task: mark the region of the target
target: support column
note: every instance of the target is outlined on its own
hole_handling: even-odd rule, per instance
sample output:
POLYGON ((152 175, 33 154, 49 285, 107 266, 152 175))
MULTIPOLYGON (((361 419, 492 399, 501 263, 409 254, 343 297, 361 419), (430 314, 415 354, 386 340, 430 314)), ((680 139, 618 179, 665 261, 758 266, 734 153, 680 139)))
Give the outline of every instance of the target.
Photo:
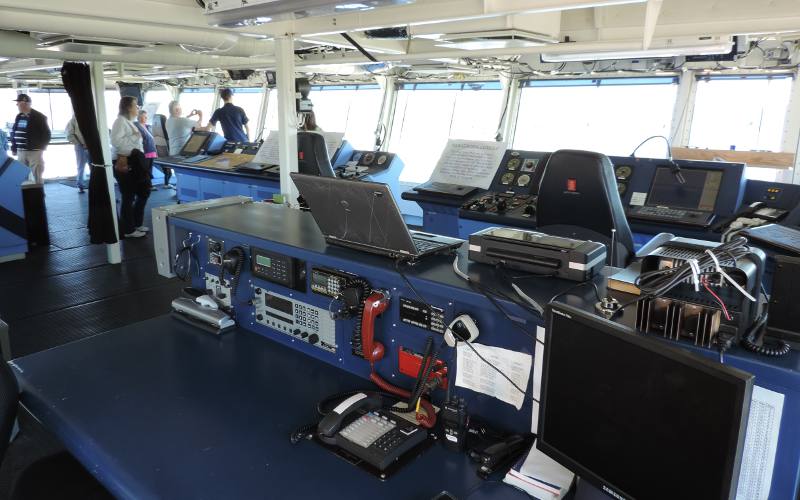
POLYGON ((696 76, 694 71, 689 70, 682 72, 677 95, 673 112, 672 122, 669 139, 672 146, 677 147, 684 147, 688 146, 696 94, 697 84, 696 76))
POLYGON ((258 142, 263 137, 268 110, 268 103, 271 90, 266 82, 262 86, 262 99, 260 104, 259 113, 257 120, 258 127, 257 125, 255 132, 255 136, 250 139, 254 142, 258 142))
POLYGON ((376 80, 384 91, 380 116, 377 128, 375 134, 375 150, 387 150, 392 131, 397 94, 397 78, 394 76, 376 76, 376 80))
POLYGON ((501 76, 500 80, 503 88, 503 97, 501 102, 504 103, 505 108, 501 112, 502 119, 498 131, 498 139, 507 143, 508 148, 512 147, 518 115, 521 92, 520 82, 517 78, 501 76))
MULTIPOLYGON (((800 78, 795 77, 793 82, 785 120, 781 147, 781 151, 790 152, 795 152, 795 159, 790 181, 794 184, 800 184, 800 82, 800 78)), ((784 182, 789 182, 788 178, 785 178, 784 182)))
MULTIPOLYGON (((105 163, 104 167, 106 175, 114 229, 118 239, 120 235, 117 217, 113 170, 111 162, 110 137, 107 122, 107 114, 104 96, 105 86, 102 62, 90 62, 92 88, 95 104, 97 125, 105 163)), ((120 242, 106 245, 108 262, 112 264, 121 263, 121 257, 120 242)))
POLYGON ((290 173, 298 171, 297 128, 296 94, 295 79, 295 61, 293 35, 289 34, 275 38, 275 50, 277 61, 277 99, 279 123, 280 190, 286 198, 286 202, 291 206, 296 207, 297 203, 298 192, 290 177, 290 173))

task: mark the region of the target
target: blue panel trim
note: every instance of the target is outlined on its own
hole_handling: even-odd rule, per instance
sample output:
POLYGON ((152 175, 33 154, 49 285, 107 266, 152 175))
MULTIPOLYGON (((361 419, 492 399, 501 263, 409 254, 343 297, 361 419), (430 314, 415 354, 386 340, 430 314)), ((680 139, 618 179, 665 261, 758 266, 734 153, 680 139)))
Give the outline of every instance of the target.
POLYGON ((697 75, 695 80, 702 81, 729 80, 767 80, 790 79, 794 79, 794 74, 790 74, 769 74, 768 75, 762 74, 754 75, 756 74, 746 75, 697 75))
POLYGON ((380 90, 380 86, 376 84, 356 84, 352 85, 328 85, 312 86, 312 92, 326 91, 349 90, 380 90))
POLYGON ((601 86, 640 85, 667 85, 678 84, 679 80, 678 77, 625 77, 623 78, 580 79, 544 80, 527 80, 521 83, 522 87, 578 87, 601 86))
POLYGON ((475 82, 443 83, 408 83, 402 84, 397 88, 400 90, 501 90, 502 87, 499 81, 487 81, 481 82, 477 81, 475 82))

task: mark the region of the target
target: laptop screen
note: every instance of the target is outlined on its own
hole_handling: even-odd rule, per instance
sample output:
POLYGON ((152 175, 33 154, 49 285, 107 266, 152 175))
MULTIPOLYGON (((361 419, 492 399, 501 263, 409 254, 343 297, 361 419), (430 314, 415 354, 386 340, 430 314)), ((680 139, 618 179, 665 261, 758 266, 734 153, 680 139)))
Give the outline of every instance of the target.
POLYGON ((385 184, 305 175, 292 173, 292 178, 300 193, 306 201, 319 228, 326 237, 336 241, 412 255, 416 255, 417 251, 407 227, 389 189, 385 184))

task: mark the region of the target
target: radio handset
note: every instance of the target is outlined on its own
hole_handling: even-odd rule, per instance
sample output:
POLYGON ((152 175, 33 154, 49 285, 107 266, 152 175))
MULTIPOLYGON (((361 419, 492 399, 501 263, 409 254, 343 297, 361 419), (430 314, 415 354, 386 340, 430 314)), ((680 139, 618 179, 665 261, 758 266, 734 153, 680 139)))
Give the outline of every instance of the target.
POLYGON ((232 297, 236 296, 239 280, 244 263, 245 257, 245 250, 240 246, 235 246, 228 250, 222 257, 222 261, 220 265, 220 283, 223 284, 226 271, 231 275, 231 293, 232 297))

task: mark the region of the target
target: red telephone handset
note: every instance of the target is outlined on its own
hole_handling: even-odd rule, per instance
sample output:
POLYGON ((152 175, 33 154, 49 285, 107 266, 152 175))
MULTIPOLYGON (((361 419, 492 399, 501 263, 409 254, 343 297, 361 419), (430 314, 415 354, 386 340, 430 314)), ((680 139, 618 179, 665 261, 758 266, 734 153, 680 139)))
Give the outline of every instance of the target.
POLYGON ((385 351, 383 344, 375 340, 375 319, 389 307, 389 299, 383 292, 377 291, 373 291, 371 295, 366 299, 362 319, 361 331, 362 337, 362 347, 364 358, 368 360, 371 365, 383 358, 385 351))

